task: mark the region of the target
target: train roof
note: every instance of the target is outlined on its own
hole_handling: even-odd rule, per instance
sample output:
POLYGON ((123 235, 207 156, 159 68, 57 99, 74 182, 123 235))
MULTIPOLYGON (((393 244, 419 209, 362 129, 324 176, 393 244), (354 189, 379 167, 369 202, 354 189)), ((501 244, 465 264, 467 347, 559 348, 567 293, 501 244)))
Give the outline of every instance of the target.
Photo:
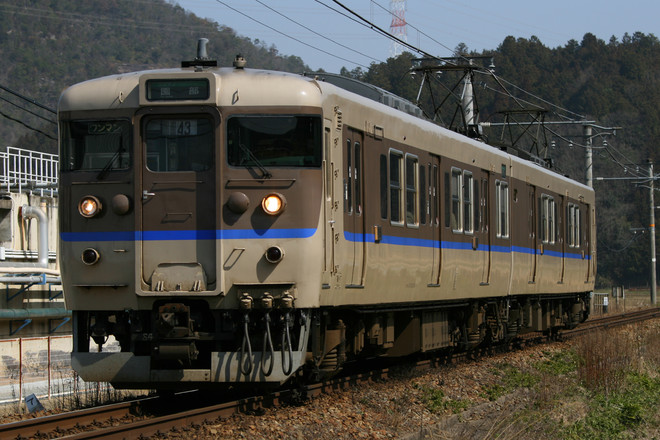
POLYGON ((282 105, 286 102, 290 106, 321 106, 320 90, 313 79, 294 74, 284 72, 254 69, 241 69, 226 67, 205 69, 183 68, 148 70, 112 75, 89 80, 71 86, 62 93, 58 105, 58 112, 88 110, 101 110, 127 108, 136 108, 142 105, 154 104, 145 101, 139 93, 139 88, 146 80, 159 78, 178 79, 205 78, 209 80, 211 92, 207 100, 180 100, 169 102, 159 102, 158 105, 204 104, 221 106, 230 105, 282 105), (291 93, 294 87, 297 93, 291 93))
MULTIPOLYGON (((209 80, 211 93, 206 101, 185 101, 159 102, 158 105, 203 104, 221 106, 285 105, 299 107, 322 107, 325 98, 332 95, 342 98, 347 105, 357 105, 385 115, 392 123, 404 122, 415 128, 411 133, 409 141, 414 137, 423 145, 431 145, 430 139, 440 133, 458 145, 471 146, 483 152, 494 161, 507 162, 513 170, 514 177, 533 180, 538 185, 549 188, 570 183, 581 194, 594 193, 589 187, 528 160, 445 128, 421 116, 421 112, 414 104, 375 86, 336 75, 324 74, 311 74, 301 75, 276 71, 226 67, 198 68, 197 67, 149 70, 118 74, 94 79, 73 85, 63 92, 58 105, 58 112, 118 109, 135 109, 143 105, 150 105, 140 93, 140 86, 150 79, 166 78, 173 79, 205 78, 209 80)), ((475 161, 469 156, 478 150, 455 148, 454 158, 468 162, 475 161)), ((437 150, 436 154, 443 155, 443 151, 437 150)))

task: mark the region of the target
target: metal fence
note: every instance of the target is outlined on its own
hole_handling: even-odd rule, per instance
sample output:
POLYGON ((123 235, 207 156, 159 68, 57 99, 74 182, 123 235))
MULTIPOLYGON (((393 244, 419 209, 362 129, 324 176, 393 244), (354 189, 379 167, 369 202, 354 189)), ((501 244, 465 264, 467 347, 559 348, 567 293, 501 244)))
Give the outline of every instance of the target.
POLYGON ((592 307, 591 314, 605 314, 609 312, 609 293, 597 293, 595 292, 592 294, 591 309, 592 307))
POLYGON ((55 196, 58 179, 58 155, 33 151, 14 147, 7 147, 5 152, 0 152, 0 186, 8 191, 19 192, 28 191, 38 193, 41 195, 55 196))
POLYGON ((54 336, 0 340, 0 403, 21 402, 26 395, 34 394, 40 398, 44 397, 49 398, 62 393, 71 388, 75 378, 70 363, 70 356, 72 341, 72 335, 54 336))

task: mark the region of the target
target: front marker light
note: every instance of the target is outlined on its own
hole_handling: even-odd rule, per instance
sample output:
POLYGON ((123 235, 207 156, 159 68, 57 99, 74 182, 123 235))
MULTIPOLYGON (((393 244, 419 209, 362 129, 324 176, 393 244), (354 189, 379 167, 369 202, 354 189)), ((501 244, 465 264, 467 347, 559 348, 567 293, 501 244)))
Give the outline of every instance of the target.
POLYGON ((78 206, 79 212, 83 217, 87 218, 91 218, 95 216, 100 213, 102 207, 101 203, 97 197, 93 196, 86 196, 81 199, 78 206))
POLYGON ((82 261, 87 265, 91 265, 95 264, 99 261, 100 257, 100 256, 99 252, 95 249, 91 248, 88 248, 82 251, 81 257, 82 261))
POLYGON ((265 212, 270 215, 277 215, 281 213, 285 209, 286 205, 286 201, 283 195, 276 193, 272 193, 265 197, 262 201, 262 207, 265 212))

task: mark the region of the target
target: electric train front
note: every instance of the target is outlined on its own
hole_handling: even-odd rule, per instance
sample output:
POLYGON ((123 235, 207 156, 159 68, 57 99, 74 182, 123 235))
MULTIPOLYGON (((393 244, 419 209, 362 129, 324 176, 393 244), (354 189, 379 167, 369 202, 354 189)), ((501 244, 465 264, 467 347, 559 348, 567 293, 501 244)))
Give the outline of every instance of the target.
POLYGON ((61 138, 60 215, 60 256, 67 306, 73 311, 74 333, 72 364, 84 380, 107 381, 124 388, 192 388, 204 383, 282 383, 305 363, 313 309, 318 306, 323 256, 321 220, 322 196, 322 121, 319 90, 311 81, 291 75, 242 69, 218 69, 194 65, 188 68, 144 72, 101 78, 73 86, 62 94, 59 110, 61 138))

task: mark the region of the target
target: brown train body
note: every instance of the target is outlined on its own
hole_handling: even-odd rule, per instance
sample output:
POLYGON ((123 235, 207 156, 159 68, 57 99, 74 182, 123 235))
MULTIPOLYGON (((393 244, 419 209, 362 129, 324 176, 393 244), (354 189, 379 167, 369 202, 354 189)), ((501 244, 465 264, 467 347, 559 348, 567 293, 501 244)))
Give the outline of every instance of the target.
POLYGON ((60 240, 62 277, 67 307, 73 311, 74 333, 73 366, 85 380, 109 381, 117 387, 175 389, 217 385, 279 384, 293 377, 333 374, 346 362, 369 356, 396 356, 439 349, 468 349, 482 343, 505 340, 527 331, 550 331, 585 320, 595 276, 595 193, 588 187, 482 143, 322 81, 284 73, 244 69, 190 67, 106 77, 75 85, 63 93, 59 107, 61 139, 60 240), (269 202, 281 203, 280 212, 267 213, 269 202))

